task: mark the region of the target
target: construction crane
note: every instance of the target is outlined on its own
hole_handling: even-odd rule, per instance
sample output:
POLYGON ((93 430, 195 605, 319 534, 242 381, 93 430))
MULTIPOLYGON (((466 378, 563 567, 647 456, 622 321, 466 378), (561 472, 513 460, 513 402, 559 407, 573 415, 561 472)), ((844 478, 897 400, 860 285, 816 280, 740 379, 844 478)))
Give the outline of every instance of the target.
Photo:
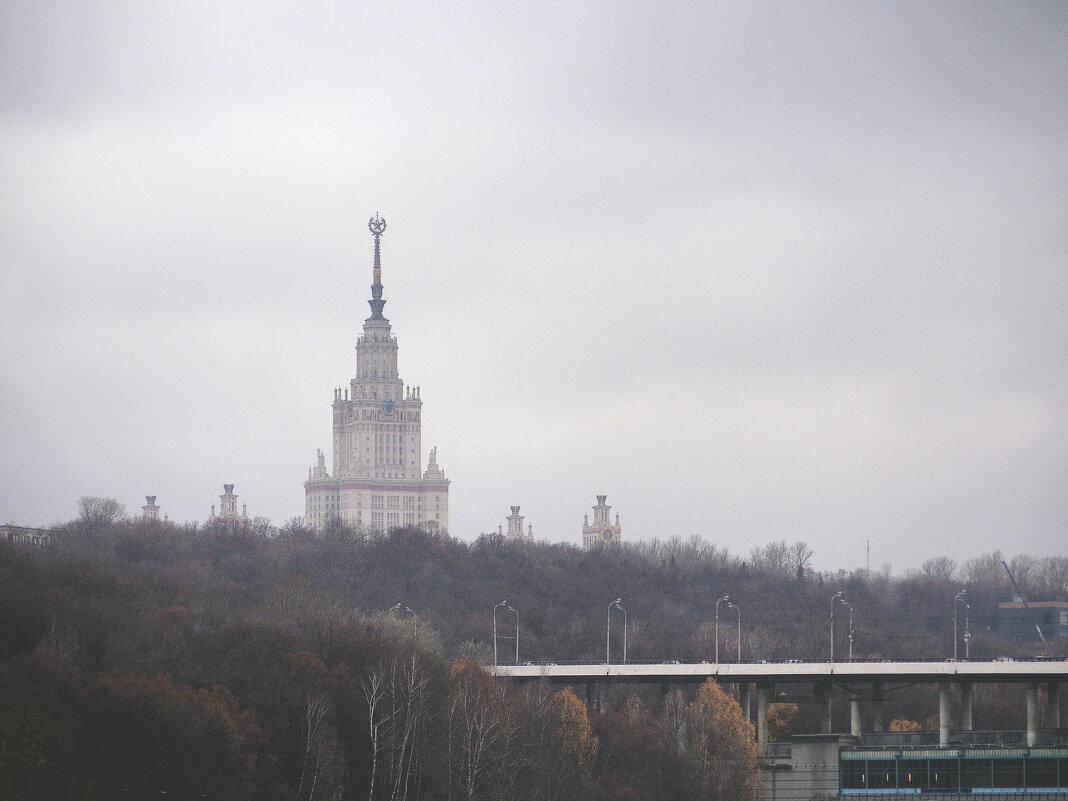
POLYGON ((1031 609, 1026 600, 1006 562, 1003 559, 1002 564, 1007 573, 1018 596, 1021 600, 1031 622, 1035 628, 1039 638, 1040 642, 1045 643, 1045 638, 1042 631, 1035 619, 1031 609))

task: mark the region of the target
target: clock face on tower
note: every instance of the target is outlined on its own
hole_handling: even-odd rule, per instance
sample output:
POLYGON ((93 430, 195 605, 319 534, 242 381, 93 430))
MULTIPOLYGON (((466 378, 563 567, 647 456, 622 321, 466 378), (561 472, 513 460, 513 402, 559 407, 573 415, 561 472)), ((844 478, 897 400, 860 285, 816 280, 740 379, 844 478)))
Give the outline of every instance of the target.
POLYGON ((602 531, 601 536, 602 541, 606 542, 611 542, 614 537, 614 532, 610 529, 607 528, 602 531))

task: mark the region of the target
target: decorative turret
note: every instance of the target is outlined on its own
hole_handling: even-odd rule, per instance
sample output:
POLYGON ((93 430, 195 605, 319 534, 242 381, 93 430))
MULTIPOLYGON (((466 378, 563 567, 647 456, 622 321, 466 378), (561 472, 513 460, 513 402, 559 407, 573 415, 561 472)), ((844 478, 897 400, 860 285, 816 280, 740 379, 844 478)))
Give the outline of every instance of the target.
POLYGON ((524 517, 519 514, 520 506, 515 505, 510 506, 511 514, 506 518, 508 523, 508 530, 504 535, 507 539, 525 541, 532 541, 533 537, 532 524, 528 526, 528 530, 525 534, 523 530, 524 517))
POLYGON ((247 505, 243 505, 242 512, 238 515, 237 508, 237 495, 233 492, 235 484, 223 484, 224 492, 220 497, 219 511, 216 515, 215 504, 211 508, 211 521, 233 522, 247 525, 248 520, 247 513, 247 505))
POLYGON ((597 504, 593 508, 593 524, 590 524, 588 514, 584 516, 583 535, 583 544, 587 551, 599 543, 608 544, 615 544, 620 542, 621 536, 621 527, 617 513, 614 524, 610 520, 611 506, 606 504, 607 495, 597 495, 597 504))

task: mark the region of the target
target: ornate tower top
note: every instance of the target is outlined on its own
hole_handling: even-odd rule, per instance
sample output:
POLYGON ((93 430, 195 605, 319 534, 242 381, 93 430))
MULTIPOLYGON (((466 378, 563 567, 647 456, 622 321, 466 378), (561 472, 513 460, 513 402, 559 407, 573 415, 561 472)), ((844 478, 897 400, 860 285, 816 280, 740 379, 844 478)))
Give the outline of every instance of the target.
POLYGON ((381 281, 381 266, 380 239, 386 228, 386 220, 380 217, 377 212, 375 216, 369 220, 368 227, 374 238, 374 253, 372 293, 372 299, 368 301, 372 309, 371 320, 386 320, 381 312, 386 301, 382 299, 383 289, 381 281))
POLYGON ((584 547, 589 550, 599 543, 610 544, 621 542, 621 527, 618 513, 613 524, 610 517, 611 506, 606 503, 607 495, 596 495, 597 503, 593 508, 593 521, 591 525, 588 514, 584 517, 583 532, 583 539, 584 547))
POLYGON ((519 514, 520 506, 516 505, 510 506, 511 514, 506 518, 508 523, 508 530, 504 537, 514 540, 533 541, 532 523, 525 534, 523 529, 524 517, 519 514))

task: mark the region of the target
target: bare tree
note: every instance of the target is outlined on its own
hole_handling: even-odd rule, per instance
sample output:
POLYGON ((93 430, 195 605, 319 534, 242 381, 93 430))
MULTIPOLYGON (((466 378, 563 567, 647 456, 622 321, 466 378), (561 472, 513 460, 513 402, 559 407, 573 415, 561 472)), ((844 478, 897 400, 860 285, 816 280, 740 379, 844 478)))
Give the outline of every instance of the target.
POLYGON ((802 541, 798 541, 791 546, 787 554, 787 563, 792 573, 799 579, 804 579, 814 554, 808 544, 802 541))
POLYGON ((1018 584, 1023 592, 1029 596, 1034 594, 1039 580, 1039 562, 1031 556, 1021 555, 1013 558, 1010 563, 1010 568, 1018 584))
POLYGON ((302 727, 302 744, 303 750, 301 775, 295 801, 315 801, 339 798, 342 792, 346 768, 335 733, 327 720, 330 709, 330 700, 325 696, 307 697, 302 727))
POLYGON ((447 755, 449 778, 449 798, 455 783, 466 801, 482 796, 481 787, 489 782, 493 767, 501 761, 502 746, 508 739, 508 722, 499 685, 479 666, 465 660, 456 659, 450 667, 451 695, 447 711, 446 727, 448 740, 447 755))
POLYGON ((78 500, 79 521, 91 526, 107 525, 126 518, 126 507, 114 498, 103 498, 92 496, 83 496, 78 500))
POLYGON ((676 687, 664 696, 664 703, 663 712, 659 721, 664 740, 675 753, 682 753, 686 748, 686 702, 681 690, 676 687))
POLYGON ((789 559, 790 549, 784 540, 769 543, 764 546, 755 548, 751 551, 750 562, 755 571, 782 576, 789 574, 791 568, 789 559))
POLYGON ((989 588, 997 593, 1006 589, 1008 585, 1008 580, 1002 565, 1003 558, 999 549, 994 552, 977 557, 966 562, 964 566, 964 573, 969 585, 989 588))
POLYGON ((926 575, 932 578, 949 581, 953 580, 957 572, 957 568, 955 560, 945 556, 941 557, 930 558, 924 561, 921 566, 921 571, 926 575))
POLYGON ((370 671, 367 676, 361 678, 359 683, 368 707, 368 731, 371 747, 371 762, 368 793, 368 801, 374 798, 375 784, 383 749, 382 744, 383 726, 388 723, 390 715, 385 711, 387 688, 385 671, 379 667, 370 671))
POLYGON ((1042 559, 1039 563, 1037 571, 1040 590, 1044 596, 1051 598, 1068 594, 1068 557, 1056 556, 1049 556, 1042 559))
POLYGON ((389 717, 393 724, 390 728, 389 763, 391 784, 390 799, 407 798, 409 785, 413 769, 419 762, 427 715, 428 697, 427 689, 428 681, 422 669, 416 651, 411 651, 402 663, 396 659, 391 666, 389 701, 392 710, 389 717))

